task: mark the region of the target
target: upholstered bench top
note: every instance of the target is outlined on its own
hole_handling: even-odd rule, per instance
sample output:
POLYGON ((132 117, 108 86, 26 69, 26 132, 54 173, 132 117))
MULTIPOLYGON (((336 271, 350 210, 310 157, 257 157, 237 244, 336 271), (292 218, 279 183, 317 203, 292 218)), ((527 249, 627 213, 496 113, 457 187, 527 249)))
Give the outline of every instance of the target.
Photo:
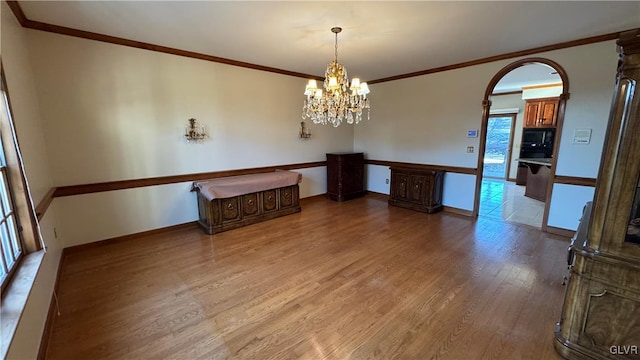
POLYGON ((194 182, 193 186, 209 200, 220 198, 228 198, 240 195, 268 190, 298 184, 302 178, 302 174, 295 172, 278 170, 274 172, 235 176, 199 181, 194 182))

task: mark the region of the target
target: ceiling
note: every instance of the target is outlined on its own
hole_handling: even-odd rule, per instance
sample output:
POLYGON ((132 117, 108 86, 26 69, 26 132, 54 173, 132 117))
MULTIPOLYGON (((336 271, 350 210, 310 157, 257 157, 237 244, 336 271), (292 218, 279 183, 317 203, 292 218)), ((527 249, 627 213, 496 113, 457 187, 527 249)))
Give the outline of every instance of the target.
POLYGON ((562 80, 559 74, 551 67, 545 64, 537 63, 532 63, 517 68, 511 71, 501 78, 494 88, 493 92, 498 93, 514 91, 520 91, 523 87, 540 85, 557 84, 561 84, 562 80))
POLYGON ((640 1, 616 2, 607 1, 501 2, 460 2, 456 1, 410 2, 391 1, 383 2, 354 1, 350 2, 223 1, 19 1, 24 13, 31 20, 93 32, 307 74, 323 76, 326 65, 334 57, 334 35, 329 31, 332 26, 341 26, 344 30, 339 36, 339 61, 348 68, 349 75, 371 80, 454 64, 512 52, 640 27, 640 1))

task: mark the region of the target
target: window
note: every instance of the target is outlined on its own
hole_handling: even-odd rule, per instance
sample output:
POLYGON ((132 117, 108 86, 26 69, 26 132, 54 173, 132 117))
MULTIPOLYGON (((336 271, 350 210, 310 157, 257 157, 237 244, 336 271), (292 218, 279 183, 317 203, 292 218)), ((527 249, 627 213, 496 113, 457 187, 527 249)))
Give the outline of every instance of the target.
POLYGON ((0 257, 0 277, 3 291, 22 255, 22 246, 18 230, 19 230, 11 188, 7 171, 7 165, 4 147, 0 138, 0 241, 0 252, 3 254, 0 257))
MULTIPOLYGON (((22 242, 20 238, 18 222, 16 218, 16 214, 11 185, 7 168, 7 160, 2 139, 0 137, 0 249, 2 253, 0 257, 0 279, 2 283, 2 289, 3 291, 21 259, 23 252, 22 242)), ((8 111, 6 99, 4 90, 2 92, 2 110, 8 117, 8 111)))
POLYGON ((6 85, 4 70, 0 62, 1 91, 0 96, 0 275, 1 291, 3 299, 6 294, 6 290, 13 274, 21 265, 21 261, 25 255, 43 249, 37 221, 23 167, 18 143, 12 119, 12 113, 6 85))

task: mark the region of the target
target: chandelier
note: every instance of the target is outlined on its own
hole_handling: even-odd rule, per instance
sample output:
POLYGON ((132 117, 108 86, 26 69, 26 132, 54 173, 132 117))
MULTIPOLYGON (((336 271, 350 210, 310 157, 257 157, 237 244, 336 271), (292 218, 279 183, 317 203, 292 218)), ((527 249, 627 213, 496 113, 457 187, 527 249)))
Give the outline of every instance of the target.
POLYGON ((353 78, 349 85, 347 72, 346 68, 337 61, 338 53, 337 36, 343 29, 339 27, 334 27, 330 29, 335 35, 335 60, 328 64, 325 74, 324 85, 324 91, 317 86, 316 80, 310 80, 306 86, 304 93, 306 97, 303 108, 302 119, 309 118, 316 124, 332 124, 335 128, 345 121, 350 124, 359 123, 362 119, 363 110, 367 111, 367 119, 369 119, 369 101, 366 96, 370 92, 366 82, 362 82, 357 78, 353 78))

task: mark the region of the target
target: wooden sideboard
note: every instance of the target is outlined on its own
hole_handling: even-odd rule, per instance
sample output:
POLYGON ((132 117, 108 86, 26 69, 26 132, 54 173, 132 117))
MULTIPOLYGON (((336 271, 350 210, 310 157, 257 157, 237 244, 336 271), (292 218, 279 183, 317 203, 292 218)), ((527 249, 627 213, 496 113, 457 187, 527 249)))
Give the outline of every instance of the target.
POLYGON ((343 201, 359 197, 365 195, 364 184, 364 157, 363 153, 327 153, 327 197, 332 200, 343 201))
POLYGON ((389 202, 390 205, 397 206, 428 213, 434 213, 442 210, 442 201, 444 172, 408 167, 391 167, 391 184, 389 202))

